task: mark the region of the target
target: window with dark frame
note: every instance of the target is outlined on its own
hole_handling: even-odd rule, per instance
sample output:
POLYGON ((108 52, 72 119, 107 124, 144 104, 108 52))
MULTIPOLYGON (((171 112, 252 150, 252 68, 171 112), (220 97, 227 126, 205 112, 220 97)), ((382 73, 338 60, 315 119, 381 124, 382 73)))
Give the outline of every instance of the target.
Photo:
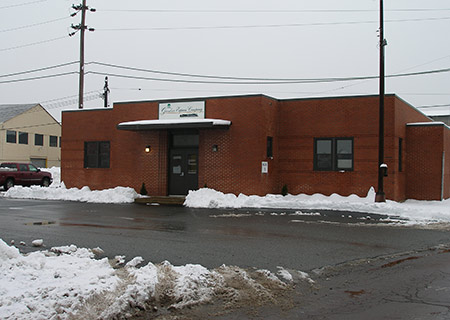
POLYGON ((273 158, 273 137, 268 136, 267 139, 267 158, 273 158))
POLYGON ((56 136, 50 136, 49 141, 49 146, 52 147, 57 147, 58 145, 58 137, 56 136))
POLYGON ((110 141, 93 141, 91 142, 85 142, 84 147, 84 168, 110 168, 110 141))
POLYGON ((353 171, 353 138, 314 138, 314 171, 353 171))
POLYGON ((35 146, 43 146, 44 144, 44 136, 41 134, 35 134, 35 146))
POLYGON ((28 144, 28 133, 26 132, 19 132, 19 144, 28 144))
POLYGON ((7 129, 6 142, 9 143, 16 143, 17 141, 17 133, 16 131, 8 130, 7 129))

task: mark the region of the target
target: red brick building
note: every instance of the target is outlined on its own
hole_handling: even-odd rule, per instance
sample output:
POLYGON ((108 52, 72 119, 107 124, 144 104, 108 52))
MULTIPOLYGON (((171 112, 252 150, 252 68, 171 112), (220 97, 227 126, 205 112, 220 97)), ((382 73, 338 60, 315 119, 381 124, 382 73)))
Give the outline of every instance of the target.
MULTIPOLYGON (((270 193, 280 193, 283 186, 287 185, 289 193, 356 194, 364 197, 371 186, 377 187, 378 167, 378 96, 366 96, 280 100, 262 95, 218 97, 163 101, 148 101, 115 103, 113 108, 63 112, 62 141, 62 179, 68 187, 81 187, 87 185, 92 189, 101 189, 127 185, 139 191, 144 182, 149 195, 178 195, 205 186, 227 193, 239 193, 263 195, 270 193)), ((409 198, 436 200, 450 197, 450 128, 443 123, 435 122, 393 94, 385 97, 385 162, 388 166, 388 176, 383 180, 387 199, 401 201, 409 198)))

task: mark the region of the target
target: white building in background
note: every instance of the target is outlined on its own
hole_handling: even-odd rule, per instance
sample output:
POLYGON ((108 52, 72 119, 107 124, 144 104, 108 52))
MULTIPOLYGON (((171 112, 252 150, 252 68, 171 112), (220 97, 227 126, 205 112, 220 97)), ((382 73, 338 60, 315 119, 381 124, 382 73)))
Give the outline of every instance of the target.
POLYGON ((45 167, 60 166, 61 152, 61 124, 56 120, 39 104, 7 104, 5 105, 0 105, 0 162, 30 162, 39 167, 45 167))

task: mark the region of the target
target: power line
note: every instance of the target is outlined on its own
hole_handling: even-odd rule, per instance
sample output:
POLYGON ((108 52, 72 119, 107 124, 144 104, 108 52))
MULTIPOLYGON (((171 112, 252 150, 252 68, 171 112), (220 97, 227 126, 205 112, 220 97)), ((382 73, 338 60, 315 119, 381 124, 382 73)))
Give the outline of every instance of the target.
MULTIPOLYGON (((299 80, 295 81, 291 80, 283 81, 278 80, 272 81, 267 80, 261 81, 214 81, 196 80, 176 79, 160 78, 150 77, 136 76, 104 72, 89 71, 85 74, 90 74, 106 76, 111 76, 120 78, 124 78, 138 80, 144 80, 165 82, 182 83, 210 84, 240 85, 255 85, 288 84, 310 83, 331 82, 335 81, 331 81, 321 80, 323 81, 315 80, 299 80)), ((358 80, 356 79, 348 79, 345 81, 354 80, 358 80)), ((367 77, 363 77, 362 79, 367 79, 367 77)))
MULTIPOLYGON (((64 98, 50 100, 46 102, 45 101, 40 103, 41 104, 45 104, 45 109, 48 110, 65 107, 78 104, 78 99, 79 95, 77 93, 77 95, 64 98), (58 102, 53 102, 51 101, 56 101, 64 99, 66 99, 65 100, 58 102), (53 103, 48 103, 48 102, 52 102, 53 103)), ((89 92, 83 96, 83 101, 90 101, 103 98, 102 97, 102 93, 98 91, 91 91, 89 92)))
MULTIPOLYGON (((242 81, 242 78, 237 78, 233 81, 213 81, 197 80, 175 79, 160 78, 136 76, 127 75, 104 72, 89 71, 85 74, 92 74, 106 76, 139 80, 144 80, 165 82, 184 83, 209 84, 239 85, 268 85, 291 84, 304 84, 325 83, 340 82, 364 80, 378 79, 380 76, 363 76, 353 77, 331 78, 301 79, 289 79, 281 80, 265 79, 246 81, 242 81)), ((386 78, 392 78, 423 75, 443 73, 450 72, 450 67, 445 69, 433 70, 409 73, 387 75, 386 78)), ((212 76, 210 77, 214 78, 216 77, 212 76)))
POLYGON ((27 128, 38 127, 48 126, 53 125, 60 124, 59 122, 55 120, 56 122, 42 124, 36 125, 32 125, 17 127, 8 127, 0 130, 10 130, 15 129, 15 130, 27 128))
MULTIPOLYGON (((150 73, 173 76, 214 80, 225 80, 223 81, 189 80, 185 79, 175 79, 155 77, 146 77, 105 72, 91 71, 87 71, 86 74, 91 74, 124 78, 140 80, 145 80, 167 82, 189 83, 210 84, 228 84, 241 85, 257 84, 261 85, 278 84, 304 84, 325 83, 369 80, 378 79, 380 76, 364 76, 342 77, 306 78, 269 78, 247 77, 240 77, 224 76, 171 72, 125 66, 99 62, 89 62, 85 65, 95 65, 132 71, 150 73)), ((59 77, 79 73, 75 71, 70 71, 61 73, 25 78, 0 81, 0 84, 4 84, 28 81, 59 77)), ((450 68, 445 68, 441 69, 430 70, 406 73, 402 73, 387 75, 386 78, 393 78, 425 75, 445 73, 450 72, 450 68)), ((76 64, 79 62, 74 61, 66 63, 36 69, 1 75, 0 78, 10 77, 44 71, 76 64)))
MULTIPOLYGON (((77 97, 78 97, 78 93, 77 95, 72 95, 59 98, 50 99, 50 100, 41 101, 40 104, 54 103, 54 102, 62 100, 66 100, 71 99, 77 97)), ((98 90, 93 91, 87 92, 85 96, 91 95, 91 94, 95 93, 100 94, 98 90)))
MULTIPOLYGON (((214 79, 224 80, 243 81, 242 83, 230 82, 221 81, 221 82, 183 80, 181 79, 151 78, 147 78, 141 77, 142 79, 162 81, 184 82, 205 83, 234 84, 273 84, 296 83, 311 83, 334 82, 377 79, 380 76, 366 76, 344 77, 312 78, 268 78, 246 77, 236 77, 226 76, 206 75, 185 73, 171 72, 156 70, 138 68, 113 64, 97 62, 90 62, 86 64, 91 64, 133 71, 145 72, 165 75, 197 78, 214 79)), ((443 69, 429 70, 425 71, 396 74, 385 76, 391 78, 424 75, 450 72, 450 68, 445 68, 443 69)), ((97 74, 104 74, 93 71, 89 71, 88 73, 97 74)), ((119 75, 114 75, 121 77, 133 77, 135 76, 119 75)))
POLYGON ((0 33, 1 33, 20 30, 34 27, 42 25, 48 24, 59 21, 65 20, 71 18, 68 16, 66 17, 64 17, 46 21, 38 23, 28 25, 12 28, 1 30, 0 29, 0 33))
MULTIPOLYGON (((294 10, 290 9, 280 10, 215 10, 194 10, 160 9, 102 9, 98 12, 121 12, 144 13, 350 13, 373 12, 378 12, 378 10, 364 9, 308 9, 294 10)), ((394 9, 386 10, 384 11, 397 12, 435 12, 450 11, 450 8, 443 8, 439 9, 435 8, 418 8, 416 9, 394 9)))
MULTIPOLYGON (((272 24, 250 25, 237 25, 233 26, 229 25, 217 26, 201 26, 179 27, 159 27, 137 28, 115 28, 95 29, 101 31, 162 31, 185 30, 202 30, 225 29, 245 29, 268 28, 300 27, 318 26, 343 25, 371 24, 377 23, 377 21, 373 20, 367 21, 356 21, 334 22, 327 22, 305 23, 281 24, 272 24)), ((442 17, 438 18, 424 18, 408 19, 386 20, 387 23, 410 22, 433 21, 446 20, 450 20, 450 17, 442 17)))
POLYGON ((86 64, 90 65, 91 64, 96 65, 127 70, 131 71, 135 71, 166 75, 175 76, 189 77, 202 78, 214 79, 231 80, 246 80, 253 81, 251 80, 260 81, 293 81, 304 80, 306 79, 286 78, 265 78, 243 77, 217 76, 213 75, 208 75, 194 74, 186 73, 172 72, 157 70, 139 68, 120 65, 98 62, 93 61, 86 64))
POLYGON ((6 48, 0 49, 0 52, 12 50, 20 48, 22 48, 37 45, 41 44, 55 41, 63 39, 68 38, 68 36, 62 36, 64 37, 59 37, 50 39, 26 44, 18 46, 6 48))
POLYGON ((16 7, 24 6, 32 4, 34 4, 48 1, 46 0, 40 0, 36 1, 28 2, 24 3, 11 5, 0 7, 0 9, 4 9, 16 7))
POLYGON ((26 74, 43 71, 49 70, 53 69, 67 66, 78 63, 77 61, 72 61, 74 62, 71 62, 55 65, 31 70, 13 73, 2 75, 0 75, 0 78, 8 77, 26 74))
POLYGON ((52 78, 64 76, 74 74, 78 74, 78 72, 74 71, 70 72, 68 72, 55 74, 42 76, 37 76, 35 77, 18 79, 10 80, 0 81, 0 84, 7 84, 21 82, 37 80, 52 78))
MULTIPOLYGON (((69 96, 45 101, 37 103, 36 105, 41 105, 46 111, 53 109, 70 106, 71 105, 76 105, 78 102, 78 95, 69 96), (64 100, 59 102, 55 102, 53 101, 64 100), (47 103, 52 102, 54 103, 47 103)), ((98 91, 89 91, 84 97, 85 101, 90 101, 102 98, 102 94, 98 91)), ((38 127, 51 125, 56 123, 49 123, 45 124, 33 125, 19 127, 5 128, 4 130, 29 128, 34 127, 38 127)), ((40 110, 32 110, 27 113, 40 112, 40 110)))

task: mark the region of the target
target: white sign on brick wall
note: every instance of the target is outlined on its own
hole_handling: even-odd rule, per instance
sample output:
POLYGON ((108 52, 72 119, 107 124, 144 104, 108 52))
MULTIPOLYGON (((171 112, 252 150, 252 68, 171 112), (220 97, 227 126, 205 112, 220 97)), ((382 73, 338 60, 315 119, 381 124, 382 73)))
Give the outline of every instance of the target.
POLYGON ((188 118, 192 118, 205 119, 205 101, 194 101, 190 102, 186 102, 164 103, 159 103, 159 119, 171 119, 188 118))
POLYGON ((268 173, 268 163, 267 161, 263 161, 262 163, 261 172, 264 173, 268 173))

